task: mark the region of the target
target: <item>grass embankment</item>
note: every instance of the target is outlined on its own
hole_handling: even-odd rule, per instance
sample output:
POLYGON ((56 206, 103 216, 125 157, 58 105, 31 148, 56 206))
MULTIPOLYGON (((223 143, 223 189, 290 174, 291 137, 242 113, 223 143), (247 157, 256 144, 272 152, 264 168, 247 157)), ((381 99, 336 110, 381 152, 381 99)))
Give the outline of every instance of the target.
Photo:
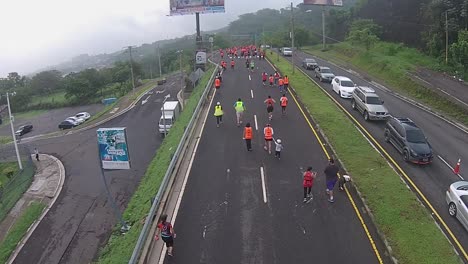
POLYGON ((411 79, 406 73, 412 72, 419 67, 423 67, 435 70, 448 70, 445 66, 441 65, 436 59, 425 55, 415 49, 406 47, 400 44, 380 42, 368 51, 358 46, 344 42, 342 43, 330 45, 330 49, 324 52, 317 46, 303 48, 304 51, 333 62, 340 65, 350 64, 355 67, 367 73, 373 78, 380 80, 397 92, 414 99, 432 108, 437 111, 445 114, 465 125, 468 126, 468 112, 460 106, 452 102, 443 96, 432 90, 424 87, 411 79))
POLYGON ((29 228, 33 223, 39 217, 43 211, 46 205, 37 202, 33 202, 28 206, 20 217, 10 230, 5 238, 3 242, 0 243, 0 263, 6 263, 11 254, 16 248, 17 245, 21 240, 26 233, 29 228))
POLYGON ((0 199, 0 221, 2 221, 11 209, 22 196, 23 194, 28 188, 31 185, 35 171, 35 166, 27 164, 27 161, 23 161, 23 171, 19 172, 16 162, 0 163, 0 179, 2 182, 3 189, 3 193, 0 199), (8 171, 13 173, 8 177, 7 175, 8 171))
POLYGON ((0 136, 0 145, 6 144, 13 141, 13 138, 10 136, 0 136))
POLYGON ((292 75, 290 63, 281 57, 278 63, 275 55, 266 54, 282 73, 290 76, 290 82, 300 99, 310 112, 332 144, 339 158, 343 162, 366 201, 374 216, 378 228, 387 238, 393 250, 394 256, 402 263, 459 263, 458 258, 446 238, 434 223, 427 210, 421 206, 414 193, 409 190, 394 170, 389 167, 385 159, 379 155, 354 126, 344 113, 338 108, 324 92, 302 73, 298 72, 292 75))
POLYGON ((128 263, 143 226, 143 220, 147 215, 151 206, 151 200, 156 194, 171 161, 171 157, 175 152, 184 132, 184 129, 188 124, 199 101, 204 89, 208 82, 212 72, 213 68, 209 68, 188 100, 181 115, 172 128, 156 153, 137 189, 133 195, 124 213, 124 219, 129 222, 132 227, 128 233, 122 235, 118 232, 114 232, 111 236, 107 244, 101 252, 97 263, 106 263, 110 264, 121 263, 128 263))

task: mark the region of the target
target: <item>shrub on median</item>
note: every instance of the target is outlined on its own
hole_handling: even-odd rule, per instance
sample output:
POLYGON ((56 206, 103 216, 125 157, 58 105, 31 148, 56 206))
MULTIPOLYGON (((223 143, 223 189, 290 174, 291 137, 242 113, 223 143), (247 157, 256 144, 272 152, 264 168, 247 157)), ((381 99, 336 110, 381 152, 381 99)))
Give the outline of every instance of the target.
POLYGON ((149 165, 144 176, 132 197, 124 213, 124 218, 133 227, 123 236, 117 231, 112 234, 108 242, 102 250, 97 262, 110 264, 121 263, 128 263, 139 236, 144 224, 144 220, 151 207, 152 198, 155 197, 161 183, 170 163, 172 155, 174 154, 188 124, 208 82, 213 69, 212 67, 207 69, 205 74, 189 98, 179 119, 178 119, 157 151, 155 156, 149 165))
POLYGON ((458 263, 459 259, 446 238, 434 223, 427 210, 421 206, 414 193, 409 190, 391 167, 386 165, 386 160, 378 154, 347 117, 331 100, 327 95, 306 76, 299 72, 292 74, 290 63, 281 57, 278 63, 275 55, 266 54, 282 73, 290 76, 290 83, 296 92, 302 103, 307 107, 314 119, 325 133, 340 159, 346 166, 355 183, 373 214, 378 228, 384 234, 393 250, 393 254, 400 263, 458 263))

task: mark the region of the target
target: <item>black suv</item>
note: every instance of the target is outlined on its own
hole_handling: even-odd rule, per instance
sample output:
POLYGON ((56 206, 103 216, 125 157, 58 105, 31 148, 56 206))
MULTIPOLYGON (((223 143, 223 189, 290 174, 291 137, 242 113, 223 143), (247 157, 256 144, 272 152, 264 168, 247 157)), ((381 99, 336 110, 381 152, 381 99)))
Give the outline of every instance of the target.
POLYGON ((21 126, 20 126, 16 132, 15 133, 16 136, 22 136, 27 133, 32 131, 33 127, 33 125, 29 124, 21 126))
POLYGON ((408 118, 399 118, 391 117, 386 124, 385 133, 385 141, 391 143, 399 152, 403 154, 405 161, 417 164, 428 164, 432 162, 433 156, 432 148, 421 130, 413 121, 408 118))

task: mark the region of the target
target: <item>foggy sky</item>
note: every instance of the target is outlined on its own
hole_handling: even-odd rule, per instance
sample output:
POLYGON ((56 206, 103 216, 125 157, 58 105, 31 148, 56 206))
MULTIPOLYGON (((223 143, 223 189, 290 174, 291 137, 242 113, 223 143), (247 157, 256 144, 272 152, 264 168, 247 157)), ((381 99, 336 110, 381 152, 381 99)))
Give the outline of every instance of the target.
MULTIPOLYGON (((2 3, 2 16, 0 16, 0 25, 2 36, 0 43, 0 77, 6 76, 8 72, 16 71, 23 75, 44 67, 54 65, 67 60, 77 55, 85 53, 92 55, 102 53, 111 53, 130 45, 139 45, 156 41, 195 33, 195 15, 169 17, 169 0, 135 0, 131 1, 115 0, 87 0, 75 1, 41 0, 15 0, 2 3)), ((288 6, 291 1, 279 0, 263 0, 259 1, 245 0, 226 0, 226 14, 201 14, 201 30, 206 31, 221 28, 237 18, 240 14, 254 12, 263 8, 279 8, 288 6)), ((295 5, 303 1, 293 0, 295 5)))

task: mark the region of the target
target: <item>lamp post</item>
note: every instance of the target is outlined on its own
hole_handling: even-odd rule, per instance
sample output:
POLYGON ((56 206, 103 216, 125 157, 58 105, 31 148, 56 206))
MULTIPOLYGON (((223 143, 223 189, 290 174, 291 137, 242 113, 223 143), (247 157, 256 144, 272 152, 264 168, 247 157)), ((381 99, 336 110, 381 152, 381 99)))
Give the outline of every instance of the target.
POLYGON ((6 96, 10 122, 11 131, 13 139, 15 150, 17 158, 18 165, 20 170, 24 170, 23 169, 22 163, 20 155, 16 138, 16 135, 14 129, 14 117, 11 112, 11 108, 10 103, 9 96, 15 96, 16 94, 16 92, 10 93, 7 92, 5 96, 6 96))
POLYGON ((293 7, 293 3, 292 1, 290 5, 291 13, 291 30, 290 35, 292 47, 291 48, 292 52, 291 61, 292 67, 292 71, 293 75, 295 73, 294 56, 294 46, 295 42, 294 29, 294 16, 293 7))

